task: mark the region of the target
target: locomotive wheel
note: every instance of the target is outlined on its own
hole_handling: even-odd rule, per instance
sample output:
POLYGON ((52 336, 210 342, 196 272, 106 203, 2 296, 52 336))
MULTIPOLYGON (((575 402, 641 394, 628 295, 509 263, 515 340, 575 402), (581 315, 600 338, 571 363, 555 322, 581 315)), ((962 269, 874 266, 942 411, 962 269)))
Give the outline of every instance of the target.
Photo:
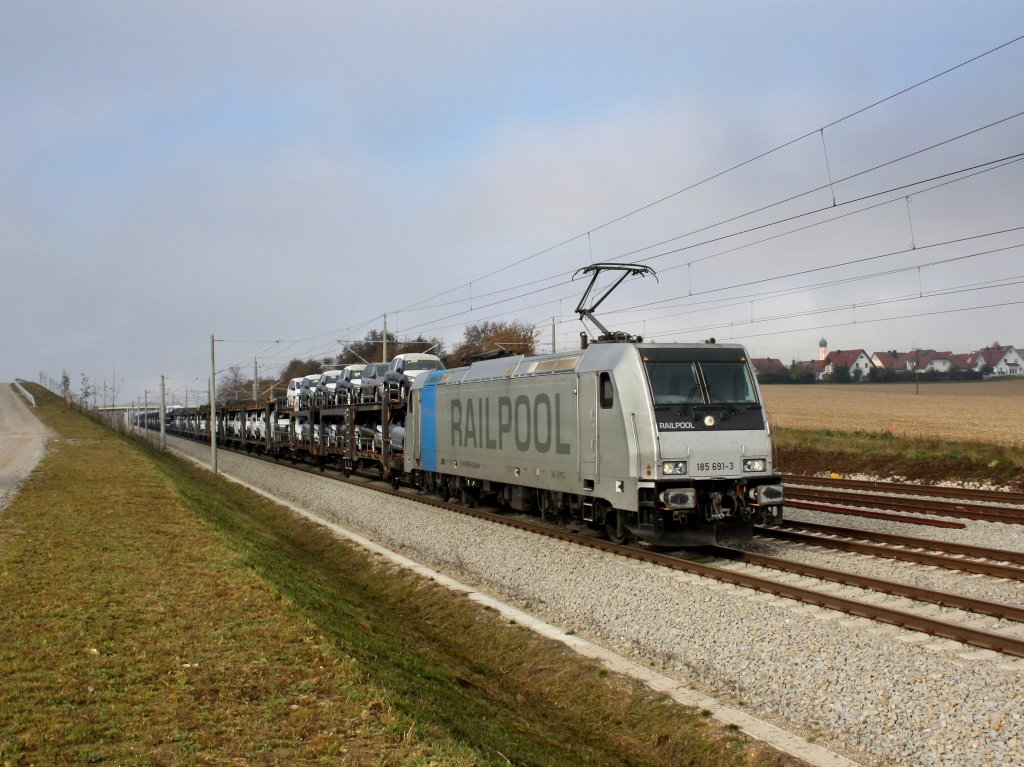
POLYGON ((606 515, 605 528, 605 532, 609 540, 614 543, 621 545, 630 543, 635 540, 633 534, 623 526, 619 533, 619 526, 620 512, 614 512, 606 515))
POLYGON ((438 475, 435 480, 435 491, 440 500, 447 501, 451 496, 450 487, 447 478, 438 475))
POLYGON ((460 484, 458 488, 458 498, 460 504, 468 508, 472 508, 476 506, 477 500, 477 495, 474 488, 464 484, 460 484))
POLYGON ((540 512, 542 520, 547 520, 552 518, 556 518, 559 516, 554 493, 550 491, 539 490, 536 494, 537 507, 540 512))
POLYGON ((390 477, 390 484, 393 490, 397 490, 400 488, 401 482, 400 476, 396 473, 390 477))

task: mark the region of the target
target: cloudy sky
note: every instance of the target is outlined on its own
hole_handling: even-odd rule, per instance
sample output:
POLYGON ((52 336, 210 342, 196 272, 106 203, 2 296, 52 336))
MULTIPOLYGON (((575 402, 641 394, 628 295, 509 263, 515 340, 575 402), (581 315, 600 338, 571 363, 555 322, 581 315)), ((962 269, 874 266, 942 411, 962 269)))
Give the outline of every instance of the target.
POLYGON ((216 334, 218 369, 234 362, 276 371, 292 357, 324 356, 384 322, 401 336, 439 336, 452 348, 468 322, 515 319, 537 323, 547 348, 578 343, 576 269, 599 260, 649 264, 659 277, 628 281, 602 308, 604 324, 661 341, 739 339, 757 356, 812 359, 823 334, 832 348, 970 350, 994 341, 1024 346, 1024 39, 1024 3, 986 2, 564 2, 93 2, 4 1, 0 6, 0 333, 0 380, 69 374, 77 389, 83 374, 100 386, 117 382, 124 401, 155 391, 163 374, 178 401, 206 385, 211 334, 216 334), (859 110, 1007 43, 992 52, 865 111, 859 110))

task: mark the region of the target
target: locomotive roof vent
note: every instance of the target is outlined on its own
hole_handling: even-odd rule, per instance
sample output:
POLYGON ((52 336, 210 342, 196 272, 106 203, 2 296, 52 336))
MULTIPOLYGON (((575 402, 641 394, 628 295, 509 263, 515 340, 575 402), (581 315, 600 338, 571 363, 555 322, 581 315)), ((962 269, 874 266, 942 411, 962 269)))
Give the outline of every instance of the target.
MULTIPOLYGON (((622 331, 609 331, 594 315, 595 309, 629 276, 654 276, 657 282, 657 276, 654 270, 648 266, 636 264, 614 263, 596 263, 578 270, 573 274, 573 279, 582 274, 591 274, 591 281, 580 300, 575 311, 580 317, 581 321, 590 320, 602 332, 595 341, 604 342, 639 343, 643 341, 642 337, 629 334, 622 331), (613 271, 622 272, 617 278, 594 298, 591 306, 585 306, 593 291, 600 273, 613 271)), ((581 339, 586 335, 581 332, 581 339)))

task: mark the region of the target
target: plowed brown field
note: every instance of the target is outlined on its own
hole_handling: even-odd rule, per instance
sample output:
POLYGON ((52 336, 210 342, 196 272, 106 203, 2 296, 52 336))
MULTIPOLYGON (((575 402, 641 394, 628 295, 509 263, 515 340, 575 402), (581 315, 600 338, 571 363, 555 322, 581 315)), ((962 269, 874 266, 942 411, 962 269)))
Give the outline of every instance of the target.
POLYGON ((1024 446, 1024 379, 961 383, 921 383, 917 395, 914 384, 785 385, 767 385, 762 388, 771 424, 780 427, 802 429, 833 429, 843 431, 887 432, 902 436, 930 437, 954 441, 977 441, 1013 446, 1024 446))

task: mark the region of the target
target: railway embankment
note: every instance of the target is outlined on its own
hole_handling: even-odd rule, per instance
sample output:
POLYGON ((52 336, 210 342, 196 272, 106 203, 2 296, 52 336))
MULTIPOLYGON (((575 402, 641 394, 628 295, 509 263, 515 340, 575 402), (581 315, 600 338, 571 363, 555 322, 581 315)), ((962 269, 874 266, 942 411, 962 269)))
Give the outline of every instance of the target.
POLYGON ((1017 492, 1024 492, 1024 448, 985 442, 972 442, 932 437, 899 436, 884 432, 844 431, 823 428, 806 430, 779 428, 773 430, 777 464, 786 473, 825 476, 861 477, 929 485, 941 484, 952 486, 1002 488, 1017 492))
MULTIPOLYGON (((273 503, 171 456, 163 455, 106 430, 38 392, 40 414, 59 434, 49 453, 0 521, 0 763, 324 763, 491 765, 519 764, 796 765, 695 710, 675 706, 548 641, 504 623, 495 614, 392 568, 273 503)), ((358 508, 373 518, 387 506, 363 490, 340 500, 318 483, 310 489, 320 504, 358 508)))

